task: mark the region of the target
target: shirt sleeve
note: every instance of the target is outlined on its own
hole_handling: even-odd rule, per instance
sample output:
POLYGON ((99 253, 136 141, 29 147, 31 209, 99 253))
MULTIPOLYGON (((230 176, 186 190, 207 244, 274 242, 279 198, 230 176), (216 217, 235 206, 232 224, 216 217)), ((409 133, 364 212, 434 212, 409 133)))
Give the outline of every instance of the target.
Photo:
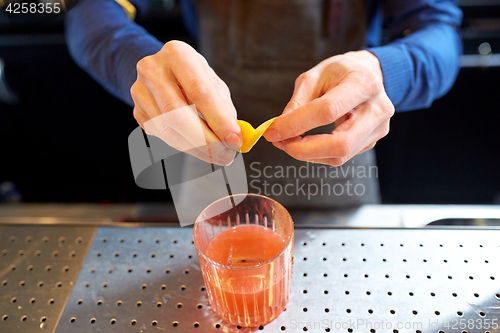
MULTIPOLYGON (((130 94, 130 89, 137 76, 136 65, 139 60, 146 56, 154 54, 160 50, 163 44, 151 35, 143 28, 129 19, 123 7, 114 0, 80 0, 76 7, 68 12, 65 21, 66 42, 70 53, 75 62, 112 94, 131 106, 134 104, 130 94)), ((130 3, 137 9, 137 16, 144 15, 149 5, 149 0, 131 0, 130 3)))
POLYGON ((462 22, 462 11, 456 6, 455 1, 421 0, 394 0, 383 2, 383 8, 384 26, 391 41, 388 45, 367 49, 378 57, 382 68, 386 93, 393 103, 397 112, 429 107, 434 100, 444 95, 452 87, 460 67, 460 57, 462 53, 462 43, 457 30, 462 22))

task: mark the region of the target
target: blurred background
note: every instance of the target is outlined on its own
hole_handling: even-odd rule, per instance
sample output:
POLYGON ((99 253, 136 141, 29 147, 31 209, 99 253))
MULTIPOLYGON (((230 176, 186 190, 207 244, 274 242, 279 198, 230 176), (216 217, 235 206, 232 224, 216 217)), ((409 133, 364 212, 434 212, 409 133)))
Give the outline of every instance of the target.
MULTIPOLYGON (((101 203, 166 202, 171 200, 169 192, 139 189, 135 184, 130 165, 127 142, 128 135, 137 125, 132 115, 132 109, 109 94, 73 62, 65 46, 62 16, 44 24, 19 21, 14 28, 8 17, 0 15, 0 201, 21 201, 33 203, 56 202, 67 203, 78 202, 101 203)), ((500 130, 499 98, 500 94, 500 0, 460 0, 459 4, 465 14, 461 32, 465 44, 461 70, 455 85, 446 96, 436 101, 430 109, 395 114, 391 122, 391 133, 377 144, 376 149, 383 203, 404 204, 500 204, 500 130)), ((179 4, 174 0, 156 0, 145 18, 138 22, 163 42, 173 39, 183 40, 194 45, 183 25, 179 4)))

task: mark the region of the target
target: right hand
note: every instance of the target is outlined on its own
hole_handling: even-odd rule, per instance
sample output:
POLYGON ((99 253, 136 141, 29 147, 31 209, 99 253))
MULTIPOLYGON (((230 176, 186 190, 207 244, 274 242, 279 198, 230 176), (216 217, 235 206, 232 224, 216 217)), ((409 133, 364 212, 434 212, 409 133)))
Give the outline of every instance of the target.
POLYGON ((146 133, 158 136, 172 147, 192 155, 207 162, 222 165, 228 165, 233 161, 236 149, 240 147, 242 142, 241 130, 236 121, 237 115, 227 85, 217 76, 204 57, 186 43, 178 41, 169 41, 158 53, 143 58, 137 64, 137 79, 131 88, 131 94, 135 105, 133 111, 134 117, 146 133), (203 116, 204 120, 187 107, 192 104, 196 105, 196 110, 203 116))

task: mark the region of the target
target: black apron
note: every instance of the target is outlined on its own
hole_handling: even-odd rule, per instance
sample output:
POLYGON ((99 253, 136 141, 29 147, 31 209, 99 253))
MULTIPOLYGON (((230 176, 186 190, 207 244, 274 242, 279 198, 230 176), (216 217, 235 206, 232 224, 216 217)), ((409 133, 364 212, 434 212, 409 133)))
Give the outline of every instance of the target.
MULTIPOLYGON (((238 113, 238 118, 249 122, 255 127, 266 120, 280 115, 293 93, 295 78, 328 57, 363 48, 366 34, 366 23, 363 0, 199 0, 198 6, 199 26, 199 50, 214 70, 229 87, 234 105, 238 113)), ((380 202, 375 157, 373 150, 354 157, 342 167, 333 167, 299 161, 291 157, 262 138, 252 150, 243 156, 246 168, 249 192, 262 194, 273 198, 288 208, 342 208, 380 202)), ((307 133, 329 133, 335 128, 333 124, 307 133)))

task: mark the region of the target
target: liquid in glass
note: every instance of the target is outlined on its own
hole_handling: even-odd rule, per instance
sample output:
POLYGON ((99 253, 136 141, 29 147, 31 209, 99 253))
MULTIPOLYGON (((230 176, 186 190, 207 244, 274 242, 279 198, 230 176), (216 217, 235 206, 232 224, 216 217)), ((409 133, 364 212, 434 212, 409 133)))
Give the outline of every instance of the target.
POLYGON ((293 233, 293 223, 286 209, 271 199, 255 195, 248 195, 241 203, 227 212, 208 219, 203 219, 203 212, 195 225, 194 236, 203 275, 213 310, 226 320, 235 325, 246 326, 254 326, 263 325, 273 320, 285 309, 289 298, 292 261, 293 233))

